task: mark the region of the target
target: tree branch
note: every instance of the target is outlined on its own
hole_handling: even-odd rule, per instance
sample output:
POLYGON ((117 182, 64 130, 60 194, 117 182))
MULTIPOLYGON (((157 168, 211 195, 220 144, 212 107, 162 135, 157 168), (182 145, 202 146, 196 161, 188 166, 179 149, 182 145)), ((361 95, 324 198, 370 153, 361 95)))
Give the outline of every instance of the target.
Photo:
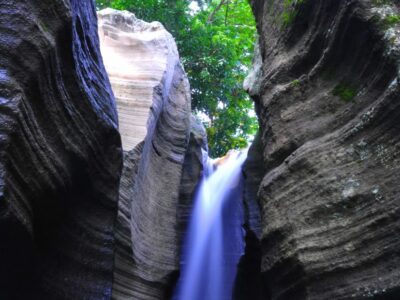
POLYGON ((208 24, 212 23, 213 19, 215 15, 222 7, 228 0, 221 0, 221 1, 217 7, 215 9, 210 15, 208 18, 207 22, 208 24))

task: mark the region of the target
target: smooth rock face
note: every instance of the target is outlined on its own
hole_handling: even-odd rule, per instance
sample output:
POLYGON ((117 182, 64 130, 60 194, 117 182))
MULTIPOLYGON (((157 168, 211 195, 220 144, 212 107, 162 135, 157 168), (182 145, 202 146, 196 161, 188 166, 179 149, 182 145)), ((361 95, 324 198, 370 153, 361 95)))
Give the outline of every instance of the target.
POLYGON ((398 25, 387 25, 381 11, 399 13, 394 1, 380 1, 387 3, 377 7, 378 1, 315 0, 289 6, 283 1, 252 0, 257 21, 263 65, 262 70, 262 82, 259 94, 255 96, 261 125, 262 162, 266 169, 258 192, 262 223, 262 273, 265 299, 400 299, 400 239, 398 233, 400 229, 400 156, 399 46, 398 25))
POLYGON ((105 9, 98 12, 99 24, 99 32, 102 56, 116 97, 123 147, 125 151, 130 151, 140 142, 144 140, 147 132, 147 123, 157 87, 163 79, 167 66, 171 49, 176 47, 172 37, 159 22, 148 23, 138 19, 132 13, 110 9, 105 9))
POLYGON ((95 7, 92 0, 72 0, 14 1, 0 0, 0 229, 0 299, 109 299, 111 294, 114 258, 114 221, 117 210, 118 190, 122 156, 120 137, 117 128, 118 121, 112 92, 100 55, 97 32, 95 7))

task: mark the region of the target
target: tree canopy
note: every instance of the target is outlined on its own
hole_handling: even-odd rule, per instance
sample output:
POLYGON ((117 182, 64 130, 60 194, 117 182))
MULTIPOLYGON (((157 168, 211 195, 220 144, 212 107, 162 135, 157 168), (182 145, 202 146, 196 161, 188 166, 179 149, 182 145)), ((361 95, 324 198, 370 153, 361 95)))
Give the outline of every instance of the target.
POLYGON ((243 89, 242 84, 251 63, 256 32, 254 19, 247 0, 211 0, 205 1, 175 0, 97 0, 98 8, 110 7, 133 12, 137 17, 147 21, 159 21, 175 36, 183 64, 188 75, 191 86, 193 112, 204 122, 207 131, 210 152, 210 156, 214 157, 223 155, 230 149, 245 148, 257 129, 257 122, 253 112, 253 104, 243 89))

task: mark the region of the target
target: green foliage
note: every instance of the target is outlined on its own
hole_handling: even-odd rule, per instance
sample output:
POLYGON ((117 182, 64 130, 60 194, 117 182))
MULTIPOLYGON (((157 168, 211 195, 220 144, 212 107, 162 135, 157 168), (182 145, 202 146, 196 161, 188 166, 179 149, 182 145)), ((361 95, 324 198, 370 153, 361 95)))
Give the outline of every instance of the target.
POLYGON ((395 25, 400 23, 400 15, 389 15, 385 17, 384 22, 385 26, 387 27, 391 27, 395 25))
POLYGON ((283 26, 287 27, 291 25, 294 21, 298 13, 298 6, 304 2, 304 0, 283 0, 283 5, 284 9, 281 16, 283 26))
POLYGON ((332 93, 333 93, 333 95, 340 97, 343 101, 347 102, 351 102, 354 98, 355 97, 357 92, 356 91, 352 86, 347 84, 341 83, 335 87, 332 93))
POLYGON ((188 75, 192 91, 192 107, 195 113, 207 115, 211 122, 205 122, 208 135, 210 155, 214 157, 223 155, 230 149, 246 147, 250 138, 257 131, 257 122, 255 117, 251 115, 253 104, 243 89, 242 84, 251 62, 256 32, 254 18, 247 0, 213 0, 198 2, 201 9, 196 13, 190 10, 191 0, 98 0, 98 8, 109 7, 127 10, 134 12, 136 16, 147 21, 160 21, 175 37, 185 69, 188 75))
POLYGON ((296 79, 291 82, 291 86, 296 87, 300 85, 300 80, 298 79, 296 79))

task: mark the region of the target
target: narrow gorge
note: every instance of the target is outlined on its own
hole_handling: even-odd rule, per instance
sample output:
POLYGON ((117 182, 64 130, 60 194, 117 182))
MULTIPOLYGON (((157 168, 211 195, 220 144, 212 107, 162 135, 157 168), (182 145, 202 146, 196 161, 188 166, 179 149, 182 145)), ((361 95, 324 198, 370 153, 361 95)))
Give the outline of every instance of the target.
POLYGON ((400 2, 395 0, 249 0, 256 22, 258 35, 252 67, 242 85, 254 102, 259 129, 249 149, 229 153, 223 158, 211 160, 206 127, 192 109, 192 90, 186 73, 174 38, 160 22, 145 22, 129 12, 108 8, 98 11, 93 0, 0 0, 0 268, 0 299, 81 300, 247 300, 400 299, 400 91, 400 2))

